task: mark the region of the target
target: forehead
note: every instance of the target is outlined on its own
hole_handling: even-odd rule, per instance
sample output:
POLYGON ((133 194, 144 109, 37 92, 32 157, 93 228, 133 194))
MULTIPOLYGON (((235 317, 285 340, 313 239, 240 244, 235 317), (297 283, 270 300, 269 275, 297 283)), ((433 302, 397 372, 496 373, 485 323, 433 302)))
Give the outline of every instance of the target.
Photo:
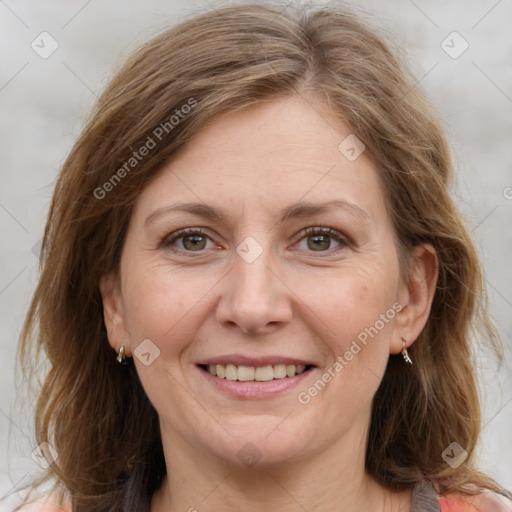
POLYGON ((322 103, 296 95, 258 103, 235 112, 231 112, 215 119, 207 125, 176 153, 172 160, 162 168, 159 174, 142 193, 137 208, 176 200, 215 203, 224 208, 250 207, 251 204, 268 206, 269 210, 278 205, 280 211, 286 203, 325 201, 341 199, 354 203, 379 215, 385 206, 378 177, 371 162, 364 153, 354 160, 347 158, 343 142, 353 136, 349 127, 330 112, 322 103))

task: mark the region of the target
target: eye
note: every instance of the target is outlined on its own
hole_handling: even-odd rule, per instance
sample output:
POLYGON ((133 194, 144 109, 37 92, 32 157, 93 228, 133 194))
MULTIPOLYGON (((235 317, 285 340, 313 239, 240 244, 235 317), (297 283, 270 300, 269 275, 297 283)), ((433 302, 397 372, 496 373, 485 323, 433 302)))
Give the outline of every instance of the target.
POLYGON ((306 241, 306 248, 302 247, 298 247, 301 249, 317 252, 326 252, 330 250, 339 250, 348 245, 348 241, 347 238, 337 231, 331 228, 323 227, 311 227, 304 230, 305 236, 300 240, 299 245, 306 241), (332 249, 332 245, 333 239, 338 246, 332 249))
POLYGON ((207 242, 212 240, 199 228, 184 228, 172 233, 165 238, 162 244, 165 247, 176 246, 178 249, 190 252, 197 252, 210 247, 207 247, 207 242))
MULTIPOLYGON (((304 235, 298 245, 301 250, 317 252, 326 252, 339 250, 349 245, 349 242, 346 237, 334 229, 326 227, 309 227, 304 230, 304 235), (333 247, 333 241, 338 246, 333 247), (305 247, 300 245, 305 243, 305 247)), ((213 243, 208 235, 200 228, 184 228, 172 233, 165 238, 162 243, 162 247, 175 247, 176 249, 188 252, 200 252, 205 249, 212 248, 212 245, 208 246, 208 242, 213 243)))

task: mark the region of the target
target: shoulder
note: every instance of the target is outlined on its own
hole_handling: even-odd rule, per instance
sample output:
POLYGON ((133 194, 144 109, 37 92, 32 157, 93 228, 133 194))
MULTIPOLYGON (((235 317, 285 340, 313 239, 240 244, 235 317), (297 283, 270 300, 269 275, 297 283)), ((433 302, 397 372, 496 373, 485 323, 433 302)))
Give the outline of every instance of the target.
POLYGON ((500 494, 490 491, 485 491, 473 496, 449 495, 439 498, 442 512, 512 512, 512 499, 500 494))
POLYGON ((20 512, 71 512, 71 507, 65 504, 63 505, 59 504, 55 501, 47 500, 38 500, 38 501, 28 504, 20 509, 20 512))

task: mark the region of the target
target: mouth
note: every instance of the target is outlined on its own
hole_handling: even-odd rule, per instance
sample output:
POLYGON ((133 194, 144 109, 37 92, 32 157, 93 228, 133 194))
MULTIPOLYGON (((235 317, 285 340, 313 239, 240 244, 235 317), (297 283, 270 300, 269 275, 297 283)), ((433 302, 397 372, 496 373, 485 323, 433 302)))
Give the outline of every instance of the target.
POLYGON ((231 381, 250 382, 266 382, 275 380, 288 379, 309 371, 315 366, 311 364, 295 364, 277 363, 279 364, 257 366, 226 364, 199 364, 198 367, 215 377, 231 381))
POLYGON ((196 365, 205 382, 218 392, 236 399, 264 399, 274 397, 290 391, 301 383, 306 381, 317 366, 310 361, 282 356, 254 356, 250 357, 239 354, 232 354, 215 357, 200 361, 196 365))

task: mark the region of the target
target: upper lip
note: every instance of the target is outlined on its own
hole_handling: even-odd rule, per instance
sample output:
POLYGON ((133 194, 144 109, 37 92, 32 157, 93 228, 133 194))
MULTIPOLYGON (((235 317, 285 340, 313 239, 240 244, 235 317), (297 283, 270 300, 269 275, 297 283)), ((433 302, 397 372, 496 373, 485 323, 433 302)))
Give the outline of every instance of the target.
POLYGON ((226 365, 230 364, 238 366, 260 367, 261 366, 271 366, 279 364, 313 366, 315 365, 310 361, 282 356, 266 356, 252 357, 239 354, 230 354, 228 355, 216 356, 211 358, 205 359, 197 363, 199 365, 218 365, 216 364, 226 365))

